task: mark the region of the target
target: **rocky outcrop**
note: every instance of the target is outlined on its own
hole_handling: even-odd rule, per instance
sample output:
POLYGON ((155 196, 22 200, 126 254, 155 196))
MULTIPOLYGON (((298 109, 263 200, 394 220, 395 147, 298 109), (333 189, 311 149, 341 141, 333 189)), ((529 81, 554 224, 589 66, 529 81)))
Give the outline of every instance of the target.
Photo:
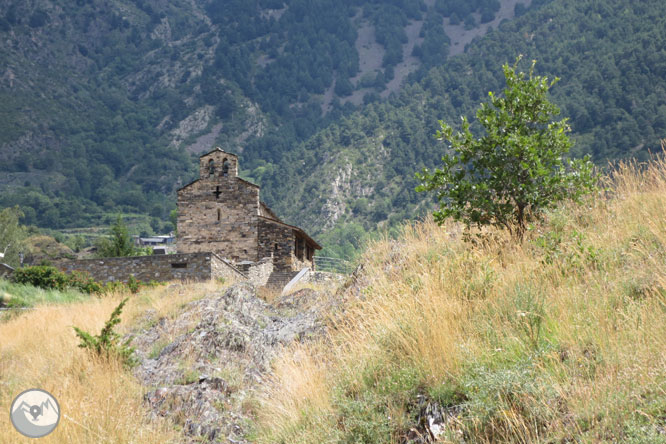
POLYGON ((152 415, 166 417, 181 427, 184 435, 183 442, 225 442, 244 443, 248 425, 253 421, 253 394, 270 373, 272 359, 281 347, 295 341, 303 341, 325 333, 323 313, 328 311, 333 303, 332 295, 310 290, 301 290, 270 305, 257 297, 255 287, 247 282, 232 286, 221 294, 213 294, 189 304, 178 317, 155 319, 154 314, 148 314, 144 323, 150 327, 134 333, 133 345, 140 360, 134 373, 145 386, 154 388, 144 396, 152 415))

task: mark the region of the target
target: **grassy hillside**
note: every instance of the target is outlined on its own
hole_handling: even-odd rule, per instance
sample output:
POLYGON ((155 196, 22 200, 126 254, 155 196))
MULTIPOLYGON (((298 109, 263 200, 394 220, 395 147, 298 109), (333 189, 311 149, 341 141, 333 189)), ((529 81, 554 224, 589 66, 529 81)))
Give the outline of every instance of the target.
MULTIPOLYGON (((607 189, 579 206, 565 204, 548 214, 544 223, 531 228, 523 245, 515 245, 502 231, 486 231, 485 242, 463 243, 459 225, 435 226, 430 220, 405 226, 399 239, 375 241, 362 258, 363 267, 332 306, 328 336, 313 336, 286 349, 274 363, 272 379, 260 383, 259 405, 254 402, 246 408, 260 417, 250 443, 403 443, 429 433, 437 433, 441 442, 518 443, 584 442, 665 443, 666 411, 666 220, 666 160, 656 160, 647 165, 622 165, 605 181, 607 189), (427 424, 434 411, 441 414, 432 427, 427 424)), ((31 294, 30 288, 0 282, 0 295, 9 294, 35 308, 0 320, 0 409, 7 410, 14 395, 27 386, 42 387, 57 396, 64 414, 56 431, 44 440, 49 443, 134 442, 148 443, 177 442, 183 438, 182 431, 164 419, 148 418, 148 406, 142 399, 147 390, 119 362, 94 359, 79 347, 71 325, 97 333, 124 294, 97 297, 51 293, 31 294)), ((163 316, 175 322, 188 302, 219 292, 221 283, 159 286, 132 296, 121 318, 120 332, 150 330, 163 316)), ((0 415, 3 443, 25 442, 11 427, 8 416, 0 415)), ((176 338, 176 330, 166 329, 152 350, 159 350, 176 338)), ((180 328, 194 321, 186 316, 180 328)), ((186 357, 180 365, 191 365, 186 357)))
MULTIPOLYGON (((129 295, 119 294, 98 298, 86 298, 52 292, 47 295, 33 288, 34 295, 29 294, 29 287, 11 285, 0 280, 0 289, 35 308, 0 322, 0 408, 5 412, 9 410, 13 397, 29 387, 39 387, 52 393, 60 403, 62 416, 59 425, 53 433, 42 440, 46 443, 74 443, 83 444, 104 442, 125 443, 135 442, 148 443, 176 442, 180 434, 170 423, 160 419, 149 420, 148 411, 142 399, 146 389, 116 360, 99 360, 77 346, 79 342, 74 333, 72 325, 97 335, 121 299, 129 295)), ((218 288, 219 284, 188 285, 186 292, 182 286, 160 287, 144 291, 132 298, 124 310, 118 331, 125 334, 131 326, 141 325, 146 310, 153 310, 158 317, 174 315, 185 304, 218 288)), ((2 443, 24 443, 26 438, 16 432, 10 423, 9 415, 0 415, 2 443)))
POLYGON ((607 190, 578 207, 567 203, 549 214, 545 222, 533 228, 523 245, 516 245, 503 232, 487 231, 484 242, 472 244, 461 241, 459 225, 435 226, 430 220, 406 226, 400 239, 376 241, 363 256, 363 269, 346 294, 348 309, 332 321, 335 327, 327 340, 287 350, 276 366, 276 376, 260 410, 264 413, 258 442, 313 443, 329 442, 362 443, 401 443, 427 432, 427 412, 440 412, 443 419, 432 428, 443 442, 460 443, 613 442, 654 444, 666 442, 666 232, 666 161, 660 159, 645 165, 623 164, 606 179, 607 190))
POLYGON ((43 289, 34 287, 30 285, 17 284, 4 280, 0 279, 0 302, 4 305, 14 308, 31 307, 42 304, 57 304, 75 302, 79 302, 90 298, 86 295, 76 290, 72 289, 61 291, 50 289, 43 289))

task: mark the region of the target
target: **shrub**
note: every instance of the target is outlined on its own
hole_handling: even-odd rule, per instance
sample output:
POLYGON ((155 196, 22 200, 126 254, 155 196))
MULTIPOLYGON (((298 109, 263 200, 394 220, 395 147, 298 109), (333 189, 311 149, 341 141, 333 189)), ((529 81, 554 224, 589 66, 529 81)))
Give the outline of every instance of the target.
POLYGON ((135 294, 138 293, 140 286, 140 282, 132 275, 130 275, 127 285, 127 286, 131 292, 131 293, 135 294))
POLYGON ((35 266, 16 269, 12 276, 13 282, 20 284, 26 284, 47 290, 52 289, 61 291, 71 288, 87 294, 103 294, 107 293, 129 291, 134 294, 138 293, 142 287, 153 287, 162 284, 154 281, 144 282, 137 280, 134 276, 130 276, 127 284, 120 282, 108 282, 104 284, 94 280, 88 273, 75 271, 70 274, 65 273, 52 266, 35 266))
POLYGON ((51 266, 34 266, 32 267, 28 267, 16 269, 12 275, 12 279, 15 283, 26 284, 45 289, 50 289, 63 290, 70 286, 70 277, 66 274, 51 266))
POLYGON ((74 288, 84 293, 91 294, 97 294, 102 293, 104 288, 102 284, 94 280, 89 274, 80 272, 72 272, 72 274, 68 276, 69 278, 69 286, 74 288))
POLYGON ((416 191, 435 191, 441 208, 433 214, 438 224, 450 217, 469 226, 491 225, 508 229, 515 237, 522 240, 528 224, 541 218, 543 211, 567 199, 579 201, 583 195, 595 189, 596 178, 589 157, 572 161, 566 158, 572 144, 567 134, 570 130, 567 120, 553 121, 561 110, 547 99, 547 92, 557 82, 534 74, 535 60, 528 73, 516 72, 520 56, 512 67, 505 63, 503 68, 507 86, 502 97, 489 92, 491 104, 483 103, 476 113, 477 120, 485 130, 485 135, 479 138, 473 133, 469 122, 463 117, 461 132, 454 133, 453 127, 441 121, 436 136, 439 140, 449 142, 454 155, 442 156, 443 167, 431 173, 426 169, 416 176, 423 182, 416 191))
POLYGON ((51 266, 42 265, 40 266, 26 267, 15 270, 12 276, 13 282, 20 284, 25 284, 44 289, 52 289, 62 291, 68 288, 72 288, 88 294, 99 293, 104 293, 104 287, 98 282, 91 278, 89 274, 80 272, 74 272, 69 275, 51 266))
POLYGON ((129 299, 125 298, 119 304, 112 313, 109 319, 105 324, 99 335, 93 335, 76 327, 72 327, 81 341, 79 347, 87 349, 102 357, 108 358, 114 355, 121 359, 125 365, 131 367, 136 364, 136 358, 133 356, 134 348, 129 346, 130 339, 120 342, 120 335, 114 331, 114 327, 120 322, 120 315, 124 306, 129 299))

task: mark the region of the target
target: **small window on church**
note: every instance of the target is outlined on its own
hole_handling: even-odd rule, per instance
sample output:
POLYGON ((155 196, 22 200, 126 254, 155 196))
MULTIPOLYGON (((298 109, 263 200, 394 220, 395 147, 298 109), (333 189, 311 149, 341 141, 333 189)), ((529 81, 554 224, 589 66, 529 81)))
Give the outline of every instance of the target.
POLYGON ((212 159, 210 159, 208 163, 208 168, 209 176, 214 176, 215 172, 215 167, 214 160, 212 159))
POLYGON ((228 176, 229 168, 229 163, 227 159, 226 158, 223 160, 222 169, 222 176, 224 176, 224 177, 228 176))
POLYGON ((278 243, 275 243, 274 246, 274 250, 277 251, 278 251, 278 243))
POLYGON ((219 209, 217 209, 217 221, 220 221, 221 219, 221 210, 219 209))

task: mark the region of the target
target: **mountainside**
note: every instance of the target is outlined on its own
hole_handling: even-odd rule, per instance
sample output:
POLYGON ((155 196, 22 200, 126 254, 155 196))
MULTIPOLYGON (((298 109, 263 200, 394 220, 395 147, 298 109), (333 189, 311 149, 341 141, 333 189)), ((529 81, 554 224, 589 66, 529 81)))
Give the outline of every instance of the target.
POLYGON ((580 205, 565 201, 520 242, 499 228, 484 229, 478 242, 465 241, 462 225, 450 222, 440 227, 431 220, 406 225, 398 237, 374 242, 362 256, 361 265, 336 298, 343 304, 327 336, 305 344, 293 344, 274 363, 274 378, 268 382, 259 413, 258 444, 287 443, 311 444, 328 443, 418 444, 435 443, 590 443, 665 444, 666 440, 666 271, 662 265, 666 259, 666 164, 663 157, 646 165, 623 165, 604 181, 611 192, 597 194, 580 205))
POLYGON ((146 232, 173 230, 168 214, 175 207, 174 190, 196 175, 195 155, 215 144, 241 154, 241 175, 262 185, 262 198, 288 222, 303 226, 333 248, 331 254, 350 255, 366 232, 429 212, 431 200, 414 192, 414 172, 437 162, 443 148, 432 138, 440 118, 453 123, 462 115, 470 115, 490 90, 502 90, 501 65, 521 54, 538 60, 538 73, 561 78, 552 99, 571 120, 577 144, 572 154, 591 153, 597 163, 630 155, 643 160, 666 134, 665 4, 659 1, 573 0, 417 0, 251 0, 216 1, 78 0, 0 0, 0 207, 20 204, 26 214, 24 222, 50 228, 97 226, 112 221, 119 212, 132 216, 135 229, 146 232))
POLYGON ((167 220, 173 204, 173 190, 194 176, 192 155, 216 145, 241 153, 259 180, 264 162, 277 163, 283 154, 322 127, 366 102, 375 101, 397 91, 409 73, 441 63, 449 52, 459 51, 468 37, 485 32, 490 25, 525 9, 528 0, 515 10, 516 0, 435 1, 319 0, 236 0, 232 1, 192 0, 171 1, 123 0, 112 1, 4 0, 0 2, 0 98, 0 206, 21 205, 26 213, 25 222, 51 228, 98 225, 104 214, 119 212, 144 215, 144 230, 164 231, 173 228, 167 220), (451 29, 443 27, 451 20, 451 29))
POLYGON ((504 86, 501 65, 523 54, 526 60, 519 66, 527 70, 530 59, 537 59, 538 74, 562 78, 553 89, 552 101, 561 107, 562 115, 570 118, 575 142, 572 155, 590 154, 601 167, 609 160, 627 157, 643 160, 659 149, 659 139, 666 137, 666 3, 655 0, 636 3, 622 0, 595 1, 560 0, 552 2, 502 26, 469 46, 468 51, 431 70, 417 83, 406 88, 386 103, 373 104, 322 130, 285 157, 272 176, 263 178, 279 213, 295 219, 316 234, 338 227, 324 236, 348 251, 357 236, 380 225, 392 226, 399 220, 415 217, 432 209, 430 197, 415 193, 414 172, 437 164, 446 146, 433 138, 439 119, 455 124, 463 114, 471 118, 479 103, 486 100, 488 91, 501 91, 504 86))

